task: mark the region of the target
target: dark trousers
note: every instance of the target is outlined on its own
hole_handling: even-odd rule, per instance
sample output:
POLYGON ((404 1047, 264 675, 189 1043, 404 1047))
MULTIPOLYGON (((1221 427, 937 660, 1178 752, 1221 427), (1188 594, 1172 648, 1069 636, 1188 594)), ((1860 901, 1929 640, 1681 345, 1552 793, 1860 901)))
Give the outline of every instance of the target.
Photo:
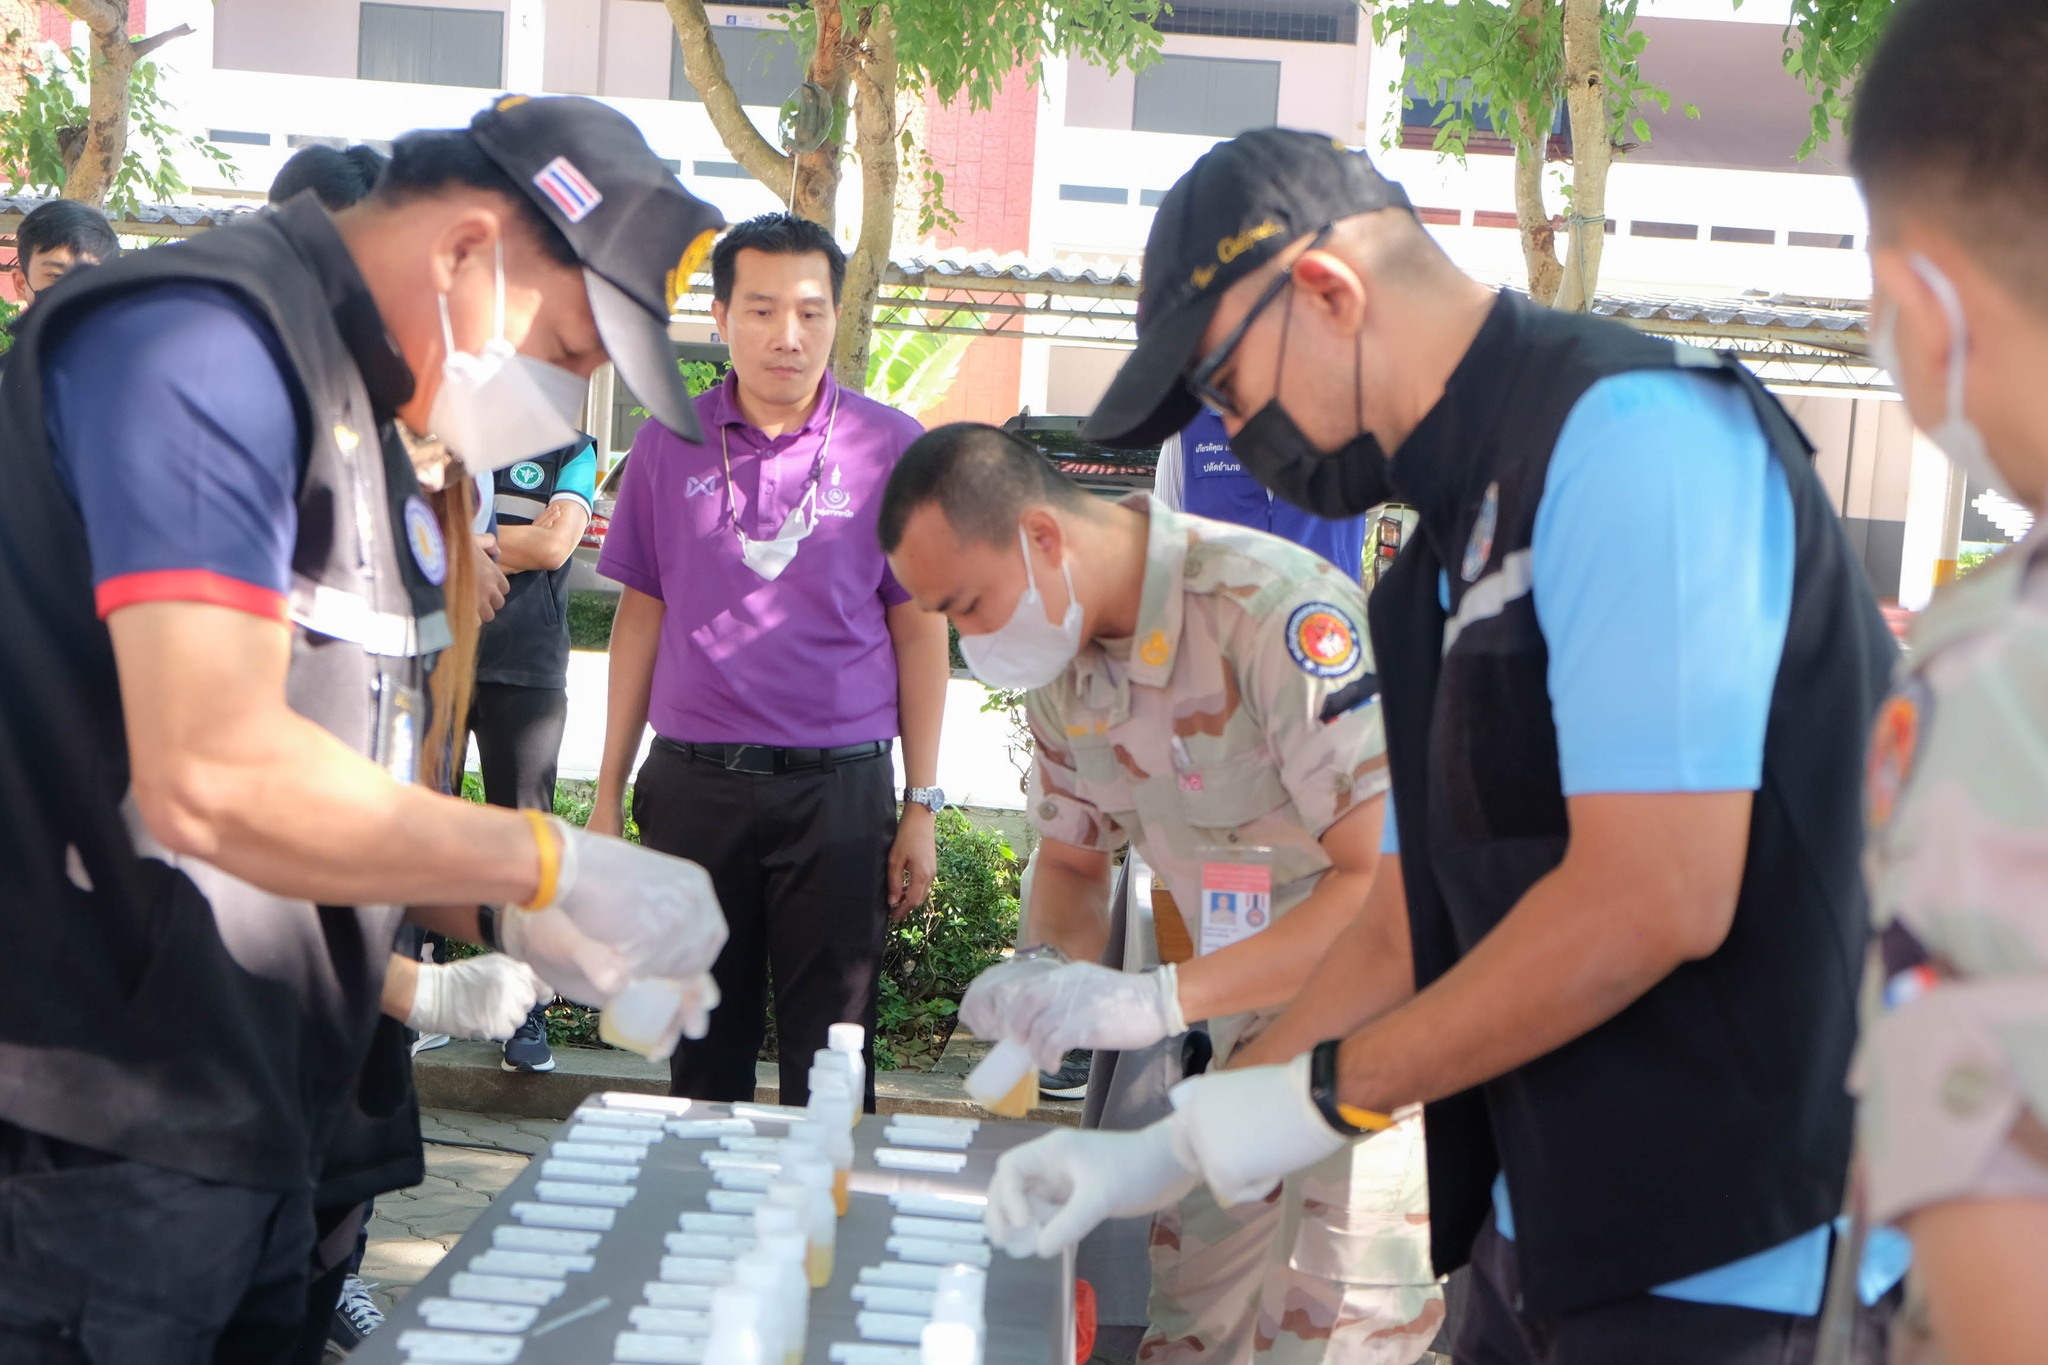
POLYGON ((553 812, 558 758, 566 726, 567 689, 550 689, 481 682, 476 685, 468 725, 478 744, 480 773, 487 801, 495 805, 553 812))
POLYGON ((61 1142, 0 1122, 0 1365, 245 1365, 270 1365, 291 1360, 310 1312, 309 1292, 315 1229, 309 1192, 285 1193, 221 1184, 61 1142))
MULTIPOLYGON (((1819 1317, 1790 1315, 1723 1305, 1705 1305, 1644 1293, 1569 1313, 1544 1316, 1520 1311, 1521 1295, 1515 1243, 1501 1237, 1490 1217, 1473 1246, 1467 1299, 1453 1354, 1455 1365, 1699 1365, 1806 1365, 1815 1358, 1819 1317)), ((1883 1304, 1860 1325, 1854 1356, 1857 1365, 1882 1365, 1889 1305, 1883 1304)))
POLYGON ((697 861, 712 877, 731 935, 712 971, 722 997, 704 1041, 684 1040, 671 1060, 672 1094, 727 1101, 753 1099, 771 973, 783 1104, 803 1104, 808 1096, 808 1070, 832 1023, 857 1020, 869 1030, 867 1109, 873 1111, 872 1048, 878 977, 887 923, 886 873, 897 821, 892 764, 887 753, 823 768, 761 776, 691 761, 666 741, 656 740, 637 777, 632 808, 645 846, 697 861))

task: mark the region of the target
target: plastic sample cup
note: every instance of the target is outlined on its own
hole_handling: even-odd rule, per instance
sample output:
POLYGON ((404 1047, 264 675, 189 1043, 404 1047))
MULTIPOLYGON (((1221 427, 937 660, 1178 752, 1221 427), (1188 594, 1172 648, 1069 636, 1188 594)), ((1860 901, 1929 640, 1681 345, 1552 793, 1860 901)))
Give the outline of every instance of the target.
POLYGON ((997 1042, 986 1056, 965 1078, 964 1085, 967 1094, 984 1107, 1004 1117, 1021 1118, 1037 1105, 1039 1093, 1037 1068, 1028 1047, 1012 1040, 1004 1039, 997 1042))

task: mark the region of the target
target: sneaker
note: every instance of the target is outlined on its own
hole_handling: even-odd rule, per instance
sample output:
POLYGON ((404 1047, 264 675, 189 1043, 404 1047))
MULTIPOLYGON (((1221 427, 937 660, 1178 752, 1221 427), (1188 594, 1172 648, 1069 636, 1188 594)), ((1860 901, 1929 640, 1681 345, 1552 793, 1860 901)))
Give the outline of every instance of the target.
POLYGON ((537 1073, 551 1072, 556 1066, 547 1038, 545 1005, 537 1005, 503 1047, 502 1071, 537 1073))
POLYGON ((418 1034, 411 1048, 411 1055, 416 1057, 422 1053, 447 1046, 451 1040, 449 1035, 442 1033, 418 1034))
POLYGON ((1057 1072, 1039 1073, 1040 1095, 1042 1099, 1076 1100, 1085 1098, 1093 1051, 1086 1049, 1076 1049, 1066 1053, 1057 1072))
POLYGON ((384 1322, 384 1314, 369 1293, 374 1286, 353 1274, 345 1278, 343 1290, 331 1322, 328 1335, 329 1345, 345 1355, 359 1345, 384 1322))

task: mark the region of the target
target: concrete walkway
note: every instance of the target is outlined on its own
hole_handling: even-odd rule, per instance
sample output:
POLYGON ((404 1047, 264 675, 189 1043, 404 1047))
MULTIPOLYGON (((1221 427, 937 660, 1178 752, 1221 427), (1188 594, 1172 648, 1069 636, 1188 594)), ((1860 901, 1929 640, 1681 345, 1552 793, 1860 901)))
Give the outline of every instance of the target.
POLYGON ((561 1125, 558 1120, 497 1117, 451 1110, 425 1109, 421 1116, 427 1174, 419 1186, 377 1198, 361 1275, 376 1286, 372 1294, 386 1310, 431 1270, 483 1208, 519 1174, 531 1153, 539 1151, 561 1125))

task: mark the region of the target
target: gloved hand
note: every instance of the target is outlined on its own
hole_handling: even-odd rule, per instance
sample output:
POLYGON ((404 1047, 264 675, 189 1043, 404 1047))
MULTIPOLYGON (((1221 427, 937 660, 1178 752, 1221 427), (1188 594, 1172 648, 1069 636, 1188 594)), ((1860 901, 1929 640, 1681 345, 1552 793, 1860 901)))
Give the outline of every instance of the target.
POLYGON ((1023 978, 1008 993, 1000 1033, 1028 1045, 1041 1071, 1057 1071, 1064 1053, 1076 1047, 1129 1050, 1146 1047, 1187 1029, 1178 1001, 1177 973, 1172 963, 1146 972, 1122 972, 1091 963, 1069 963, 1023 978))
POLYGON ((585 935, 618 951, 632 977, 687 980, 710 970, 729 934, 709 875, 697 864, 617 839, 587 833, 555 818, 549 823, 561 838, 562 858, 555 897, 548 908, 560 911, 585 935))
POLYGON ((413 1003, 405 1023, 416 1032, 445 1034, 455 1037, 501 1040, 509 1039, 535 1006, 553 998, 554 991, 523 962, 495 952, 443 965, 421 963, 413 1003))
POLYGON ((958 1018, 977 1038, 989 1040, 1008 1039, 1023 1041, 1021 1025, 1013 1029, 1010 1022, 1014 1000, 1023 986, 1066 965, 1066 958, 1055 949, 1044 945, 1019 951, 1010 958, 984 971, 971 983, 961 1003, 958 1018))
POLYGON ((508 907, 497 914, 498 945, 505 955, 529 964, 563 996, 582 1004, 602 1007, 626 987, 634 974, 623 952, 588 935, 562 909, 527 911, 508 907))
POLYGON ((1134 1132, 1064 1129, 1010 1150, 999 1159, 989 1190, 984 1218, 991 1242, 1015 1258, 1033 1254, 1051 1258, 1079 1241, 1105 1219, 1150 1214, 1173 1203, 1194 1188, 1200 1176, 1184 1156, 1172 1131, 1177 1115, 1134 1132))
POLYGON ((1219 1203, 1228 1206, 1264 1196, 1280 1179, 1334 1154, 1354 1138, 1333 1128, 1310 1097, 1309 1055, 1303 1053, 1285 1065, 1210 1072, 1180 1082, 1169 1094, 1176 1111, 1165 1123, 1171 1125, 1178 1154, 1190 1169, 1198 1170, 1219 1203))

